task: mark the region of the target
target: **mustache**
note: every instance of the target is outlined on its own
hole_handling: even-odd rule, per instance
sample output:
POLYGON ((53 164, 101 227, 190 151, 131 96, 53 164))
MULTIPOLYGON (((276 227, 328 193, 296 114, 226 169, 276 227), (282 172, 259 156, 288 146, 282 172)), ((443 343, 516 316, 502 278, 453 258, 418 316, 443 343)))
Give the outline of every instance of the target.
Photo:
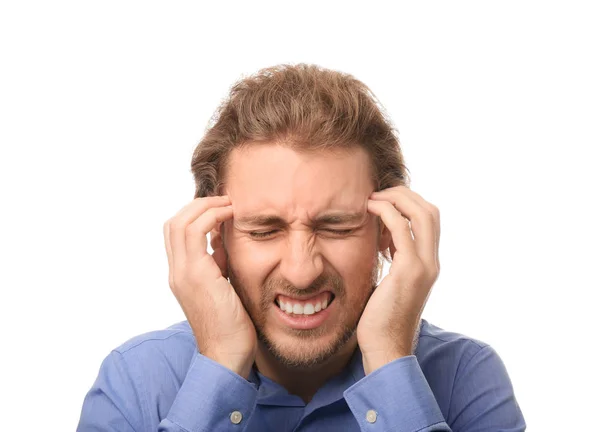
POLYGON ((285 279, 271 279, 266 282, 264 288, 263 293, 268 294, 276 292, 293 297, 308 296, 319 293, 321 291, 330 291, 337 296, 343 295, 344 291, 344 286, 342 278, 336 275, 330 274, 320 274, 308 287, 300 289, 295 286, 285 279))

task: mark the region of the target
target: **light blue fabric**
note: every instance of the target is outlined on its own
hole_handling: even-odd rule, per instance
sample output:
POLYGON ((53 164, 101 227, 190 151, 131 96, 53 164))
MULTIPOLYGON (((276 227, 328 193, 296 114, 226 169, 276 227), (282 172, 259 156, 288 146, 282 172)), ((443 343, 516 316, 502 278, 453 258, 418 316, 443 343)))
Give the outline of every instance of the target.
POLYGON ((166 329, 135 337, 110 353, 103 362, 96 381, 84 400, 78 431, 170 431, 203 432, 225 431, 240 432, 336 431, 387 432, 447 431, 462 432, 516 432, 525 430, 525 423, 505 367, 496 351, 485 343, 441 329, 422 319, 418 344, 414 355, 398 359, 365 377, 359 349, 343 372, 326 383, 307 405, 300 398, 290 394, 282 387, 254 370, 247 380, 199 353, 189 324, 185 321, 166 329), (231 423, 230 416, 234 410, 243 414, 240 424, 231 423), (368 410, 375 410, 378 416, 373 424, 366 419, 368 410))

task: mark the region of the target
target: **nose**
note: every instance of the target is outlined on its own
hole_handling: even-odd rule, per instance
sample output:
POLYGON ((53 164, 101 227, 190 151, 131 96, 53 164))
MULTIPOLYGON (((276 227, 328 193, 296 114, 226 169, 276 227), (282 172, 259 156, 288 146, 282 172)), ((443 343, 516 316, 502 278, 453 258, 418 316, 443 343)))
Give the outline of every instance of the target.
POLYGON ((312 234, 304 231, 294 231, 289 234, 282 256, 280 264, 280 268, 281 276, 298 289, 305 289, 309 287, 313 281, 319 277, 323 271, 323 258, 318 249, 312 234))

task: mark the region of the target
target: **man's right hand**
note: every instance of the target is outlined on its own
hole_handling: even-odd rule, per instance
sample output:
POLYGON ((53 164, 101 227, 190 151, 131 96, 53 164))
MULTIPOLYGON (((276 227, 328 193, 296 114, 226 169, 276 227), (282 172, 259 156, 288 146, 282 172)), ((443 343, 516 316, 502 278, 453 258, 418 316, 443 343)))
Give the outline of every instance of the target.
POLYGON ((227 266, 225 254, 221 242, 219 228, 223 222, 233 217, 233 211, 230 200, 227 196, 216 196, 195 199, 164 224, 164 236, 169 266, 169 284, 183 311, 194 333, 198 347, 201 353, 248 379, 254 360, 257 347, 257 337, 253 323, 234 289, 227 279, 227 266), (211 256, 207 251, 207 234, 212 231, 211 246, 215 252, 211 256))

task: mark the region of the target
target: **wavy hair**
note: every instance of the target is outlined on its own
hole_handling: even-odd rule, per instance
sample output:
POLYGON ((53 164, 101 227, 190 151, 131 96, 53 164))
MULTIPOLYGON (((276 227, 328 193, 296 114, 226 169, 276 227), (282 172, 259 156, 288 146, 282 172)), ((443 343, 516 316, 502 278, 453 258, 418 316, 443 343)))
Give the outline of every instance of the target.
POLYGON ((191 164, 191 169, 195 182, 195 198, 218 195, 222 188, 230 152, 235 148, 250 144, 271 142, 289 146, 296 151, 314 151, 362 146, 370 156, 372 176, 376 191, 394 186, 409 184, 408 170, 405 165, 396 131, 376 97, 366 85, 349 74, 323 68, 316 65, 303 64, 291 65, 285 64, 262 69, 255 74, 240 80, 231 87, 229 94, 214 113, 201 140, 194 151, 191 164))

